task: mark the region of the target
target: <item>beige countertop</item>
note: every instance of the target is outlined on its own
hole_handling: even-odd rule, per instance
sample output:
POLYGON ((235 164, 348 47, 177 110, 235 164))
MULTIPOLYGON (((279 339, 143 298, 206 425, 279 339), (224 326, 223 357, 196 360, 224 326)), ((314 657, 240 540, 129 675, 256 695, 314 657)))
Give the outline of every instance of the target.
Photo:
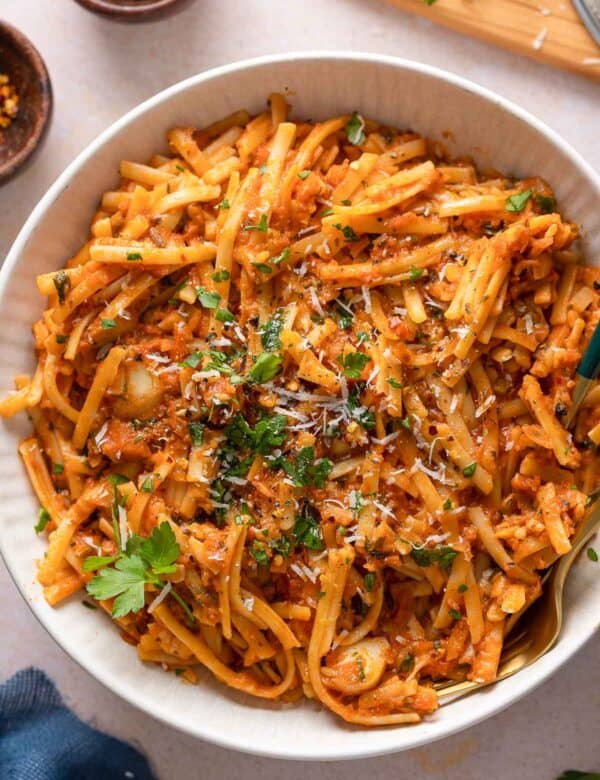
MULTIPOLYGON (((89 141, 131 107, 172 83, 213 66, 261 54, 310 49, 350 49, 393 54, 445 68, 484 85, 519 103, 557 131, 600 170, 599 118, 600 88, 591 81, 542 66, 403 14, 380 0, 198 0, 167 20, 134 26, 114 23, 88 13, 72 0, 1 0, 0 15, 31 38, 46 60, 54 86, 55 112, 45 148, 28 170, 0 189, 0 258, 3 258, 28 214, 52 181, 89 141)), ((487 776, 494 780, 552 780, 568 767, 600 771, 598 736, 600 716, 600 637, 595 637, 564 670, 507 711, 459 735, 411 752, 358 762, 302 765, 235 754, 180 734, 133 709, 97 683, 64 654, 31 615, 0 562, 0 680, 27 664, 46 669, 76 712, 99 727, 136 744, 147 754, 161 780, 196 778, 211 780, 242 777, 247 780, 360 778, 418 778, 474 780, 487 776)))

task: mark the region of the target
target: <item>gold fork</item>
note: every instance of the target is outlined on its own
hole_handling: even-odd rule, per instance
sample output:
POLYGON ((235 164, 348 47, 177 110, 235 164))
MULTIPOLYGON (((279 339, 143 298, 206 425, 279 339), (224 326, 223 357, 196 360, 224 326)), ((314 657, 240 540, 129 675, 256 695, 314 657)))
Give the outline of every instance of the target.
POLYGON ((515 674, 536 661, 553 647, 559 637, 563 621, 563 595, 566 578, 573 563, 582 548, 600 527, 600 504, 595 501, 595 506, 591 507, 573 543, 572 549, 547 571, 542 580, 544 587, 541 597, 519 613, 511 616, 507 626, 506 639, 496 679, 491 683, 483 683, 470 681, 448 682, 434 684, 440 699, 456 699, 515 674), (527 610, 527 625, 521 625, 521 618, 527 610))

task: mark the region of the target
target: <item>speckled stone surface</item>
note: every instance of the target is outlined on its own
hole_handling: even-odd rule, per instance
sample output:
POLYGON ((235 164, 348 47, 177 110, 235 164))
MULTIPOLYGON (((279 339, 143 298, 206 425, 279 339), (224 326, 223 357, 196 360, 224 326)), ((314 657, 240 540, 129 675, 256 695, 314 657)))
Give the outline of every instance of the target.
MULTIPOLYGON (((27 215, 54 178, 97 133, 134 105, 172 83, 209 67, 260 54, 321 48, 373 51, 411 58, 456 72, 515 100, 551 126, 600 170, 600 88, 594 82, 553 70, 402 14, 379 0, 197 0, 166 20, 133 26, 120 24, 89 14, 72 0, 1 0, 2 17, 22 30, 37 45, 49 68, 55 95, 55 112, 46 147, 33 166, 0 189, 0 256, 2 260, 27 215)), ((600 637, 594 637, 570 664, 525 699, 486 722, 446 740, 402 754, 352 763, 300 764, 243 756, 184 736, 135 710, 99 685, 64 654, 32 616, 0 562, 0 680, 27 664, 44 667, 78 715, 145 750, 160 780, 196 778, 227 780, 244 776, 244 780, 303 780, 308 777, 320 780, 430 778, 434 780, 505 780, 552 780, 568 767, 600 771, 600 637)))

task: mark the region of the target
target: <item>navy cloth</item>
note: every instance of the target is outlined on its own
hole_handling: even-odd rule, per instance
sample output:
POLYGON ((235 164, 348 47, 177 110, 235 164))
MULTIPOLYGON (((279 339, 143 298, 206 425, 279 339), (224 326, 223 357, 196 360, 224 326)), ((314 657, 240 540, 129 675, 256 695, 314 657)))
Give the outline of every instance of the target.
POLYGON ((60 695, 53 684, 43 672, 37 669, 29 668, 19 672, 0 686, 0 780, 155 780, 146 760, 140 753, 129 745, 96 730, 79 720, 64 704, 60 695))

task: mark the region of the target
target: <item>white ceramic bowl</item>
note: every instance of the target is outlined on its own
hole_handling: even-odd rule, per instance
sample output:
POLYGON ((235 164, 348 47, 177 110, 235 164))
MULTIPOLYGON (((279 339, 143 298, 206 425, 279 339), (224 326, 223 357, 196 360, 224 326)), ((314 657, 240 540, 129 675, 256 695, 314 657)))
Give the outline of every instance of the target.
MULTIPOLYGON (((31 323, 41 315, 43 303, 34 286, 36 274, 56 269, 81 245, 100 194, 116 184, 120 159, 143 160, 165 145, 165 130, 176 124, 204 125, 241 107, 260 112, 271 91, 288 91, 296 117, 318 119, 357 109, 369 116, 437 138, 450 131, 443 141, 451 154, 470 153, 480 165, 520 176, 540 174, 553 185, 564 212, 582 226, 589 261, 600 262, 600 180, 579 156, 555 134, 530 115, 496 95, 458 77, 426 66, 381 55, 326 53, 292 54, 258 59, 219 68, 183 81, 135 108, 103 133, 67 168, 35 208, 11 250, 0 275, 0 394, 12 387, 11 376, 32 369, 31 323)), ((568 587, 567 619, 558 645, 535 665, 493 687, 442 708, 420 725, 369 730, 350 727, 310 702, 291 707, 265 703, 231 692, 207 675, 197 687, 185 685, 175 676, 139 662, 135 650, 120 639, 117 631, 101 613, 83 609, 78 597, 54 610, 46 604, 34 579, 34 560, 44 555, 45 542, 33 533, 37 505, 17 454, 17 439, 28 429, 25 418, 0 424, 0 546, 9 569, 28 604, 56 641, 91 674, 123 698, 172 726, 221 745, 258 754, 298 759, 337 759, 362 757, 415 747, 461 730, 505 708, 553 673, 591 636, 598 624, 600 581, 594 568, 583 561, 573 570, 568 587)))

